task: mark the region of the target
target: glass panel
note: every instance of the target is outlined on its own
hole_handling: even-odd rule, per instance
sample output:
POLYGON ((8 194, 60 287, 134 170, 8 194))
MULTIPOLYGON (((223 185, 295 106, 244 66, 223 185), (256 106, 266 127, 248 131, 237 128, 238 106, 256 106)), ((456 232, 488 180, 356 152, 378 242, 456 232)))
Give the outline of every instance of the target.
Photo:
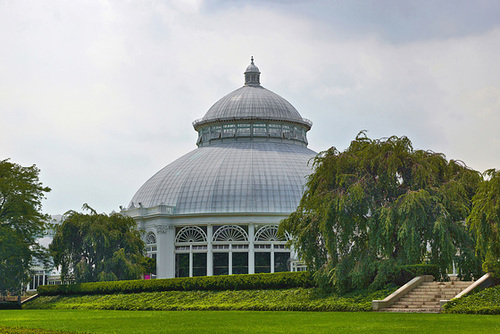
MULTIPOLYGON (((157 253, 153 253, 152 252, 151 256, 154 260, 156 265, 157 261, 157 253)), ((156 275, 157 268, 157 264, 155 267, 154 273, 153 271, 152 274, 156 275)))
POLYGON ((176 272, 175 276, 178 277, 188 277, 189 275, 189 254, 176 254, 176 259, 175 263, 176 267, 176 272))
POLYGON ((230 124, 228 125, 223 125, 223 131, 222 136, 225 137, 234 137, 235 133, 235 126, 234 124, 230 124))
POLYGON ((269 124, 269 135, 272 137, 276 137, 280 138, 281 136, 281 125, 275 124, 269 124))
POLYGON ((283 125, 283 137, 286 138, 292 138, 293 134, 293 127, 287 125, 283 125))
POLYGON ((220 138, 221 136, 222 127, 219 125, 217 126, 212 126, 211 129, 211 138, 213 139, 220 138))
POLYGON ((301 140, 305 141, 306 139, 306 131, 303 129, 301 129, 301 140))
POLYGON ((229 253, 213 253, 213 275, 228 275, 229 273, 229 253))
POLYGON ((202 129, 202 138, 203 142, 208 141, 210 133, 210 129, 209 128, 206 128, 202 129))
POLYGON ((234 252, 236 253, 232 253, 232 273, 235 274, 248 274, 248 253, 246 252, 234 252))
POLYGON ((249 136, 250 134, 250 124, 238 124, 237 126, 238 128, 237 135, 240 136, 249 136))
POLYGON ((290 253, 288 252, 275 252, 274 255, 274 272, 281 272, 290 271, 289 265, 290 253))
POLYGON ((270 273, 271 271, 271 267, 270 265, 271 261, 271 257, 270 259, 271 253, 269 252, 256 252, 255 255, 255 273, 270 273))
POLYGON ((206 276, 207 274, 207 254, 205 253, 194 253, 193 256, 193 276, 206 276))
POLYGON ((266 124, 253 124, 253 135, 256 136, 267 136, 266 124))

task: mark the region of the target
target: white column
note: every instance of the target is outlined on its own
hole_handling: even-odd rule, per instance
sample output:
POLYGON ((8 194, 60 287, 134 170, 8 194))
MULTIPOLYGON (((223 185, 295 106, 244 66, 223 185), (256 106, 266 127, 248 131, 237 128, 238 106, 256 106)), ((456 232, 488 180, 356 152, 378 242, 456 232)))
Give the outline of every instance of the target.
POLYGON ((157 278, 171 278, 175 277, 175 228, 171 225, 156 225, 157 237, 157 278))
POLYGON ((255 225, 251 222, 248 227, 249 242, 248 255, 248 273, 250 274, 254 274, 255 272, 255 260, 254 243, 255 229, 255 225))
POLYGON ((228 258, 228 274, 231 275, 232 275, 232 246, 230 243, 229 247, 228 258))
POLYGON ((193 247, 194 246, 190 245, 189 258, 189 277, 193 277, 193 247))
POLYGON ((208 226, 207 224, 207 276, 212 276, 213 274, 213 259, 212 242, 213 230, 213 226, 209 224, 208 226))

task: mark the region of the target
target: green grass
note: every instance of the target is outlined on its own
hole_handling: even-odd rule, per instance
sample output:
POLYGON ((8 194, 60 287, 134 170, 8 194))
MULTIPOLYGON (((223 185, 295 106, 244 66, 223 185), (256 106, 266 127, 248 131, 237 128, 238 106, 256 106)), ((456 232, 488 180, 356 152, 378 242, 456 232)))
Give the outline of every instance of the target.
POLYGON ((65 331, 100 333, 256 333, 413 333, 500 333, 500 316, 448 314, 410 314, 363 312, 300 312, 212 311, 142 311, 138 312, 124 311, 78 310, 0 310, 0 326, 17 326, 65 331))
POLYGON ((341 296, 333 294, 322 294, 318 288, 295 288, 291 289, 267 290, 237 290, 215 291, 178 291, 148 292, 128 294, 93 295, 73 296, 42 296, 26 304, 24 309, 90 309, 113 310, 245 310, 270 311, 371 311, 371 300, 376 299, 382 299, 393 292, 394 288, 369 293, 364 291, 341 296))

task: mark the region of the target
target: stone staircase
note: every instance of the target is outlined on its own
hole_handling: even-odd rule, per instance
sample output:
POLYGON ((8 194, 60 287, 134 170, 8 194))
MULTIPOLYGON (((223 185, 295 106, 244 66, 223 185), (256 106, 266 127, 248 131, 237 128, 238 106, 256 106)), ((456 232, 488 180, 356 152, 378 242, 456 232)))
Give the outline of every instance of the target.
POLYGON ((390 306, 382 309, 379 311, 392 312, 405 312, 440 313, 440 300, 450 300, 473 283, 472 281, 454 281, 444 282, 423 282, 418 286, 414 288, 390 306))

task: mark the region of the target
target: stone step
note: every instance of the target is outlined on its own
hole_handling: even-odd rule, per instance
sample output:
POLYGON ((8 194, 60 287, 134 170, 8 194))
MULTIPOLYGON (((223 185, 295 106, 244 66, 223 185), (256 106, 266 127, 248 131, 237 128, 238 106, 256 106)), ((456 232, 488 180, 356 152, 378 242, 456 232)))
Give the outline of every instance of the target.
POLYGON ((473 282, 461 281, 451 281, 447 282, 424 282, 419 286, 410 291, 391 306, 380 311, 395 312, 415 312, 440 313, 440 300, 452 299, 471 284, 473 282))
POLYGON ((430 292, 439 291, 439 289, 433 288, 419 287, 412 289, 412 292, 430 292))
POLYGON ((439 311, 440 310, 440 306, 438 305, 414 305, 410 306, 404 305, 394 305, 385 309, 387 310, 402 309, 411 310, 428 309, 433 310, 431 309, 439 311))
POLYGON ((462 291, 464 290, 456 289, 448 289, 446 290, 424 291, 417 291, 413 290, 406 294, 406 296, 426 295, 456 295, 462 291))
POLYGON ((412 301, 416 301, 421 302, 425 301, 440 300, 441 298, 441 296, 414 296, 410 297, 404 297, 399 300, 405 302, 412 301))
POLYGON ((379 311, 382 312, 401 313, 440 313, 440 310, 434 309, 383 309, 379 311))
POLYGON ((422 305, 439 305, 439 300, 434 300, 434 301, 416 302, 418 301, 408 302, 397 302, 392 305, 401 305, 399 306, 405 305, 409 306, 422 305))

